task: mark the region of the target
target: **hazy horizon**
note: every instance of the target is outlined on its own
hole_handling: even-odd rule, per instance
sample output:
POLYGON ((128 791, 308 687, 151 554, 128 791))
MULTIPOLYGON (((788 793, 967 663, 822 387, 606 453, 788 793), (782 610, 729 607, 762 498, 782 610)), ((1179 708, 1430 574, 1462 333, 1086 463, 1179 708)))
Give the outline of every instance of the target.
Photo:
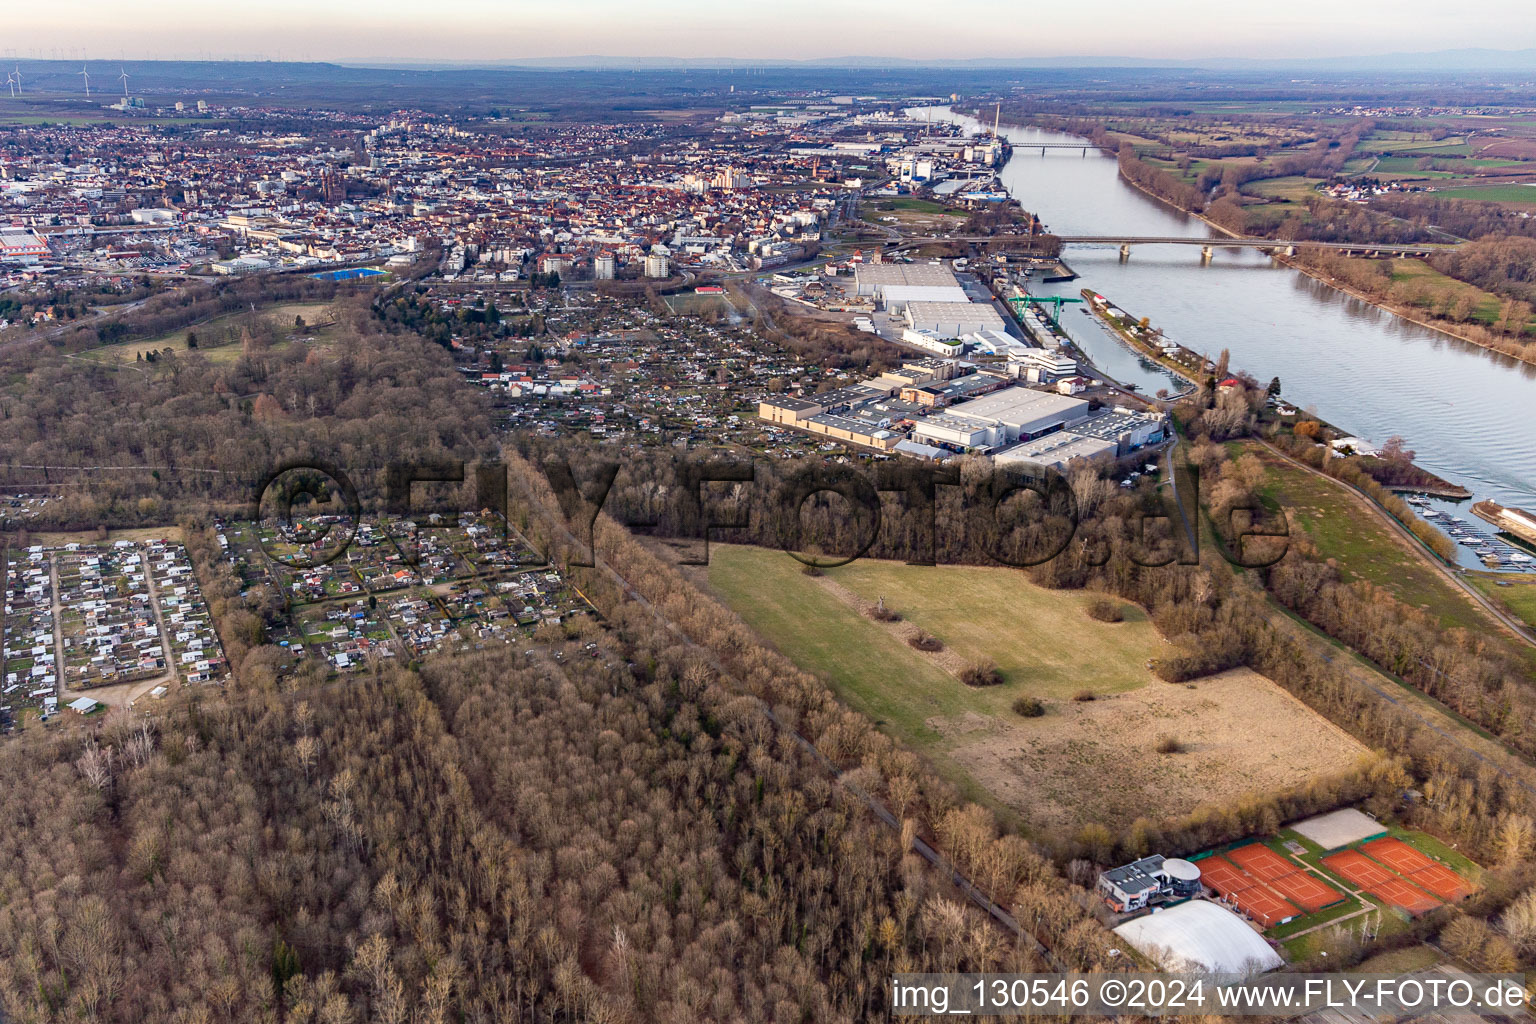
POLYGON ((6 59, 254 59, 365 62, 431 61, 474 62, 606 57, 648 59, 693 58, 788 60, 857 56, 917 60, 1084 58, 1292 60, 1470 48, 1509 50, 1536 47, 1536 12, 1523 0, 1494 0, 1469 19, 1464 11, 1426 0, 1369 0, 1348 6, 1317 0, 1300 0, 1259 14, 1209 0, 1194 0, 1153 8, 1127 0, 1092 0, 1075 8, 1047 7, 1000 15, 997 5, 965 0, 942 5, 856 0, 835 6, 792 0, 767 8, 723 8, 690 0, 667 0, 642 6, 609 0, 582 0, 565 5, 467 0, 442 8, 394 0, 335 0, 322 8, 294 0, 269 0, 258 17, 189 0, 163 0, 150 11, 113 0, 60 0, 45 7, 29 7, 7 14, 6 59), (1497 39, 1490 40, 1486 25, 1499 24, 1497 39))

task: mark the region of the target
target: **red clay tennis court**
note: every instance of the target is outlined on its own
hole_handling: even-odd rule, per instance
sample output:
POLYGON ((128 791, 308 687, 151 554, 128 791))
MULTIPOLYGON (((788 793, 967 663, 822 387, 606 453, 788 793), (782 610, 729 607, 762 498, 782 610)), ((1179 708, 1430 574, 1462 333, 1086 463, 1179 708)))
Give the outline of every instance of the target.
POLYGON ((1365 844, 1362 849, 1376 860, 1392 868, 1412 882, 1444 900, 1451 901, 1463 899, 1474 891, 1474 887, 1463 877, 1404 842, 1388 836, 1365 844))
POLYGON ((1286 859, 1272 849, 1260 843, 1253 843, 1227 852, 1225 856, 1249 874, 1265 882, 1269 882, 1301 871, 1300 865, 1286 859))
POLYGON ((1342 877, 1360 886, 1364 890, 1416 916, 1441 905, 1438 900, 1395 875, 1357 850, 1346 850, 1323 858, 1323 863, 1342 877))
POLYGON ((1201 872, 1201 880, 1239 908, 1242 912, 1266 928, 1297 915, 1298 909, 1254 876, 1243 871, 1221 855, 1213 855, 1198 862, 1201 872))
POLYGON ((1364 844, 1361 849, 1372 858, 1401 874, 1406 875, 1435 865, 1434 861, 1419 851, 1398 839, 1391 837, 1385 837, 1364 844))
POLYGON ((1280 897, 1267 886, 1261 884, 1242 890, 1231 897, 1232 901, 1248 916, 1265 928, 1270 927, 1298 915, 1300 911, 1293 905, 1280 897))
POLYGON ((1216 890, 1218 894, 1226 898, 1257 885, 1257 879, 1245 874, 1220 855, 1214 855, 1197 862, 1201 872, 1201 881, 1216 890))
POLYGON ((1292 903, 1311 913, 1343 901, 1344 894, 1319 879, 1310 872, 1298 871, 1279 878, 1269 880, 1266 884, 1292 903))
POLYGON ((1475 887, 1467 880, 1455 872, 1440 864, 1434 864, 1407 876, 1410 881, 1448 902, 1458 901, 1469 896, 1475 891, 1475 887))

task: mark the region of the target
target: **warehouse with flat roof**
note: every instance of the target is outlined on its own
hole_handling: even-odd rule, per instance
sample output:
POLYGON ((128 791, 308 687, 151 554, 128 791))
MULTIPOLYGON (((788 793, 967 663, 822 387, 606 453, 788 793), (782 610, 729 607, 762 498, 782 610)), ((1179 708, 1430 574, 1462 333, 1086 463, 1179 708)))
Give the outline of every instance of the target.
POLYGON ((944 302, 963 303, 968 302, 966 292, 959 286, 905 285, 889 285, 880 289, 880 296, 885 308, 892 312, 902 312, 910 302, 944 302))
POLYGON ((1001 314, 992 305, 962 301, 913 301, 905 303, 905 316, 909 327, 915 331, 926 332, 940 338, 958 338, 983 331, 1006 332, 1006 325, 1001 314))
POLYGON ((960 288, 958 280, 948 267, 937 263, 909 264, 862 264, 854 268, 854 276, 857 295, 882 298, 886 286, 960 288))
POLYGON ((1089 414, 1089 403, 1081 399, 1022 387, 1009 387, 984 396, 950 406, 948 413, 953 417, 997 427, 1000 432, 998 443, 1031 439, 1080 421, 1089 414))
POLYGON ((1061 431, 1024 442, 995 453, 993 457, 998 464, 1022 463, 1065 472, 1067 464, 1075 459, 1090 459, 1106 455, 1112 457, 1116 454, 1116 444, 1112 441, 1091 437, 1081 436, 1069 431, 1061 431))

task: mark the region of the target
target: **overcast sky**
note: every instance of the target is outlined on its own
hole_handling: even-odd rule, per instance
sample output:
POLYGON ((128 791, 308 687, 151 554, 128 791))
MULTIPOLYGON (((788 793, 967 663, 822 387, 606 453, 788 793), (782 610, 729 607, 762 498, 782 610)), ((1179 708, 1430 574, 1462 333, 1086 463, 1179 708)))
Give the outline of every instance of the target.
POLYGON ((435 0, 259 0, 255 3, 222 3, 217 0, 11 0, 1 17, 0 52, 21 57, 171 58, 240 57, 297 60, 457 59, 474 60, 591 55, 772 58, 808 58, 861 55, 937 58, 1093 55, 1188 58, 1333 56, 1471 47, 1536 48, 1536 4, 1529 0, 1490 0, 1467 6, 1436 0, 1287 0, 1263 5, 1235 0, 939 0, 759 0, 435 0))

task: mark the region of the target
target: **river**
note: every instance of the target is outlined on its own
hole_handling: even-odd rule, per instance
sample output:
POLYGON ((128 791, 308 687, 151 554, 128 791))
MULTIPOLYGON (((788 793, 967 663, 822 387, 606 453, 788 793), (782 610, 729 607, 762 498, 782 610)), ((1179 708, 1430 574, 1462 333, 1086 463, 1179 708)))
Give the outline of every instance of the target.
MULTIPOLYGON (((1031 285, 1036 293, 1073 295, 1088 286, 1136 316, 1146 316, 1170 338, 1214 358, 1224 348, 1231 351, 1231 365, 1265 382, 1278 375, 1284 398, 1359 436, 1379 443, 1400 434, 1423 467, 1500 503, 1536 507, 1536 368, 1409 322, 1249 250, 1217 248, 1211 264, 1202 266, 1197 247, 1137 246, 1124 262, 1115 246, 1067 246, 1062 256, 1082 278, 1066 285, 1031 285)), ((1030 128, 1003 128, 1015 151, 999 176, 1010 193, 1057 234, 1220 237, 1203 222, 1147 196, 1120 178, 1115 160, 1091 148, 1086 157, 1073 150, 1028 150, 1029 142, 1082 142, 1076 137, 1030 128)), ((1107 372, 1152 390, 1168 385, 1075 306, 1060 317, 1073 338, 1107 372)), ((985 131, 974 119, 935 108, 925 115, 985 131)))

